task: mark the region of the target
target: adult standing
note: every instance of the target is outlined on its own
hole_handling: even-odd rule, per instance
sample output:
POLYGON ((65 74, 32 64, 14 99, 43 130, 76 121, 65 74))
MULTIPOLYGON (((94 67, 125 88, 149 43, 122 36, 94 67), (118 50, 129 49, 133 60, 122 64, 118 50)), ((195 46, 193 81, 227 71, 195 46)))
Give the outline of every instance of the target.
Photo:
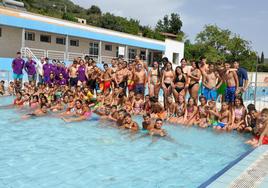
POLYGON ((14 81, 16 85, 20 85, 22 83, 23 75, 23 70, 25 63, 25 62, 21 57, 21 52, 17 52, 17 56, 12 62, 13 75, 14 81))
POLYGON ((25 67, 24 68, 26 72, 28 75, 28 81, 30 82, 34 82, 35 85, 37 77, 36 72, 36 67, 37 63, 31 58, 33 57, 28 57, 28 61, 25 63, 25 67))
POLYGON ((38 75, 38 82, 40 83, 44 83, 44 73, 43 66, 45 63, 46 59, 43 57, 41 57, 40 63, 38 63, 36 68, 38 75))
POLYGON ((52 63, 51 65, 49 62, 50 61, 45 61, 43 65, 43 72, 44 82, 47 83, 49 82, 50 78, 50 73, 54 71, 52 71, 53 69, 52 63))
POLYGON ((248 75, 247 70, 239 66, 239 62, 237 61, 235 61, 233 65, 236 70, 238 78, 238 87, 237 89, 240 94, 244 93, 247 89, 249 84, 248 79, 248 75))

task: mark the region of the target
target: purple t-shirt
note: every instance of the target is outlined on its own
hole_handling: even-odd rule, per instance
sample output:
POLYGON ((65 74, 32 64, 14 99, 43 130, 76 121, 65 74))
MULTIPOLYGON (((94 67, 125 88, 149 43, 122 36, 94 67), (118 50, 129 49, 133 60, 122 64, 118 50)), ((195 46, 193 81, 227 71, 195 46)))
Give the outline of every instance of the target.
POLYGON ((83 66, 79 66, 78 71, 78 80, 82 82, 86 81, 86 77, 85 70, 86 72, 86 68, 83 64, 83 66))
POLYGON ((25 62, 22 58, 15 58, 12 63, 12 65, 13 73, 18 74, 23 74, 23 70, 25 62))
POLYGON ((48 77, 53 70, 53 68, 52 64, 47 63, 43 65, 44 76, 47 77, 48 77))
POLYGON ((67 80, 63 78, 63 79, 57 81, 57 84, 60 85, 67 85, 67 80))
POLYGON ((35 75, 36 73, 36 66, 35 68, 36 62, 32 60, 31 61, 27 61, 25 64, 25 71, 26 71, 28 75, 35 75))
POLYGON ((47 84, 55 84, 56 80, 54 79, 50 79, 50 77, 46 83, 47 84))

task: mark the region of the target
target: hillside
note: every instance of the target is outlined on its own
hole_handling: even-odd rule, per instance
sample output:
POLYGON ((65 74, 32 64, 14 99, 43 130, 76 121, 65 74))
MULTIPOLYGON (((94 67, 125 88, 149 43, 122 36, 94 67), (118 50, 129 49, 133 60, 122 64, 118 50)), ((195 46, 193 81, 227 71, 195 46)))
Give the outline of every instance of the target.
POLYGON ((163 25, 164 21, 168 24, 170 23, 174 23, 174 21, 166 22, 166 20, 170 18, 166 15, 162 23, 161 19, 156 25, 156 29, 152 29, 151 27, 147 26, 140 25, 139 21, 134 19, 130 19, 114 15, 110 13, 103 13, 100 8, 94 5, 89 5, 90 8, 86 9, 80 6, 73 3, 72 1, 68 0, 17 0, 24 3, 27 11, 44 15, 63 19, 71 21, 77 22, 76 17, 82 18, 87 20, 87 24, 117 31, 131 34, 138 35, 159 40, 163 40, 166 38, 160 32, 170 32, 178 36, 177 39, 181 41, 184 34, 180 30, 182 26, 182 23, 178 14, 171 14, 171 19, 176 19, 175 21, 177 22, 176 26, 163 25))

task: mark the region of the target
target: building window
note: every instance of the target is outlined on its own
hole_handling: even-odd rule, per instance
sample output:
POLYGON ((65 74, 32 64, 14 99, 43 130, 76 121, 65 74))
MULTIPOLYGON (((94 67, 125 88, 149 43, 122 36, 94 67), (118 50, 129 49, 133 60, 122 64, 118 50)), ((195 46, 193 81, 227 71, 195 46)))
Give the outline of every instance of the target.
POLYGON ((128 49, 128 55, 129 59, 135 59, 136 53, 137 55, 137 50, 135 49, 130 49, 132 48, 128 49))
POLYGON ((94 42, 89 44, 90 45, 89 48, 89 54, 91 55, 98 56, 99 54, 99 44, 94 42))
POLYGON ((31 32, 25 32, 25 40, 35 41, 35 33, 31 32))
POLYGON ((56 43, 59 44, 65 45, 66 43, 66 39, 64 38, 58 38, 57 36, 56 41, 56 43))
POLYGON ((112 45, 105 45, 105 50, 108 51, 112 51, 112 45))
POLYGON ((51 41, 51 36, 49 35, 40 35, 40 40, 41 42, 45 42, 50 43, 51 41))
POLYGON ((140 51, 140 59, 142 60, 146 60, 146 51, 140 51))
POLYGON ((0 28, 0 38, 2 35, 2 28, 0 28))
POLYGON ((70 40, 70 46, 74 46, 78 47, 79 45, 79 40, 70 40))

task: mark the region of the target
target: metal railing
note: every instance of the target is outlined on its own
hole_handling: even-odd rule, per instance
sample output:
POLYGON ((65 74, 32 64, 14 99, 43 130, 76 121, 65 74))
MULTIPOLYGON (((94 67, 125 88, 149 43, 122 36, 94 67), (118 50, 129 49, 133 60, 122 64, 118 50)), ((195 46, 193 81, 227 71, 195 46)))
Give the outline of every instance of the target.
POLYGON ((49 50, 47 50, 47 56, 45 57, 48 57, 50 59, 55 59, 63 61, 65 60, 65 52, 61 51, 49 50))

